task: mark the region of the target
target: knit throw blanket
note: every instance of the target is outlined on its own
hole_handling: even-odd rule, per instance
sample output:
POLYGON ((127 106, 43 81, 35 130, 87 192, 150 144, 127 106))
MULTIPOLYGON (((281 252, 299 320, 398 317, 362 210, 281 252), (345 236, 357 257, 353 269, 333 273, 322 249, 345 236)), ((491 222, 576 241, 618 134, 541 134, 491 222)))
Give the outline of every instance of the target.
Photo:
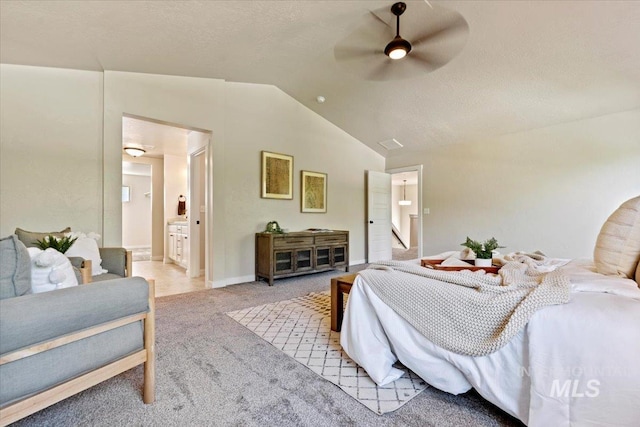
POLYGON ((539 308, 549 305, 568 303, 571 284, 568 277, 557 270, 547 273, 539 272, 531 262, 508 261, 500 270, 498 275, 486 274, 482 271, 468 271, 451 272, 430 269, 410 264, 391 261, 385 261, 373 265, 359 273, 377 296, 433 343, 455 353, 473 356, 483 356, 494 352, 502 347, 524 327, 530 318, 539 308))

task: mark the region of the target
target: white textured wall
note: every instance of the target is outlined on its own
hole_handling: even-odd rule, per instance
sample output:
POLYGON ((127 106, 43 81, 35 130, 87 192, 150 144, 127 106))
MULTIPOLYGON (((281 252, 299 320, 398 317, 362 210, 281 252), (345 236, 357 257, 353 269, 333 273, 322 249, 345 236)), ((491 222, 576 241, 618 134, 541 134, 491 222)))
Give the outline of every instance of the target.
POLYGON ((225 189, 225 215, 228 219, 226 227, 228 253, 241 254, 228 260, 227 268, 235 274, 246 274, 254 271, 254 232, 263 231, 268 221, 277 220, 281 227, 294 231, 310 227, 350 230, 350 263, 365 261, 365 169, 384 171, 384 159, 355 139, 273 86, 233 83, 228 83, 226 87, 225 158, 224 166, 227 185, 225 189), (261 149, 294 156, 293 200, 260 199, 260 171, 261 149), (327 214, 301 213, 300 186, 300 170, 327 173, 327 214))
MULTIPOLYGON (((364 260, 365 224, 364 218, 365 198, 364 178, 366 169, 384 171, 384 161, 382 157, 273 86, 231 83, 216 80, 107 71, 105 76, 105 215, 120 211, 119 193, 120 184, 121 116, 126 113, 212 131, 211 149, 207 161, 212 173, 209 183, 212 211, 208 213, 212 268, 206 280, 218 286, 249 280, 254 276, 254 232, 263 230, 268 220, 277 219, 283 227, 296 230, 312 227, 342 228, 350 230, 351 246, 350 259, 356 262, 364 260), (294 155, 294 200, 260 199, 260 153, 261 149, 294 155), (328 214, 301 214, 300 209, 300 173, 301 169, 328 173, 328 214)), ((105 235, 119 243, 121 224, 105 219, 105 235)))
POLYGON ((2 64, 0 68, 0 237, 12 234, 17 227, 35 231, 54 231, 69 226, 78 231, 103 233, 102 188, 102 87, 103 73, 62 69, 21 66, 2 64))
POLYGON ((123 174, 123 186, 130 186, 131 201, 122 203, 122 225, 123 231, 122 244, 126 249, 145 247, 151 247, 152 216, 151 207, 151 176, 131 175, 123 174), (146 197, 145 193, 150 193, 146 197))
POLYGON ((627 199, 640 194, 640 109, 513 134, 485 141, 472 141, 463 145, 439 148, 420 154, 408 153, 387 159, 387 168, 419 163, 424 164, 424 208, 430 208, 430 215, 423 215, 425 255, 459 248, 467 235, 476 239, 485 239, 494 236, 507 247, 502 251, 541 250, 551 256, 576 258, 592 256, 597 234, 608 215, 627 199))

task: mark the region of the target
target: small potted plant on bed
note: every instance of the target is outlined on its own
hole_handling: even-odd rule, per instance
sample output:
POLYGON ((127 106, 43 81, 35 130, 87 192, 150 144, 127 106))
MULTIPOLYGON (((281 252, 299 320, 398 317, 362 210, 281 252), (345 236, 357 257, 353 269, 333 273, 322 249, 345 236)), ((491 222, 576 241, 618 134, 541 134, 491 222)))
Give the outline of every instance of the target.
POLYGON ((465 242, 460 245, 467 247, 472 250, 476 254, 475 265, 482 267, 490 267, 492 264, 492 252, 498 248, 502 248, 505 246, 500 246, 495 238, 488 239, 483 243, 473 240, 467 237, 465 242))

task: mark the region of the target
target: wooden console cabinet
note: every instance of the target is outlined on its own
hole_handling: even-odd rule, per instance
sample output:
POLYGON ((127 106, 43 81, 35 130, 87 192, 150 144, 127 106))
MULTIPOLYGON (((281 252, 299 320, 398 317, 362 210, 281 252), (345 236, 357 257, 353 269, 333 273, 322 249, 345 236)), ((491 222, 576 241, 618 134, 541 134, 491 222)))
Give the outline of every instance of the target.
POLYGON ((264 279, 268 280, 269 286, 273 285, 274 279, 279 278, 295 276, 339 268, 344 268, 345 272, 349 272, 349 232, 334 230, 323 232, 310 232, 306 231, 287 233, 256 233, 255 251, 256 255, 255 262, 256 280, 264 279))

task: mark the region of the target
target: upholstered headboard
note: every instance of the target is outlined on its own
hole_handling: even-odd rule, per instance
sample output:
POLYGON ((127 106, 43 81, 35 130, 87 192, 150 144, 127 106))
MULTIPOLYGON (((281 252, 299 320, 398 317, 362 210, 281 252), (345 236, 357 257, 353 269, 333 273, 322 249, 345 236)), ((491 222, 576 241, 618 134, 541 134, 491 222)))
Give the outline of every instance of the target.
POLYGON ((594 251, 594 260, 598 273, 623 277, 633 279, 640 285, 640 195, 625 202, 615 211, 609 217, 602 227, 597 239, 594 251))

